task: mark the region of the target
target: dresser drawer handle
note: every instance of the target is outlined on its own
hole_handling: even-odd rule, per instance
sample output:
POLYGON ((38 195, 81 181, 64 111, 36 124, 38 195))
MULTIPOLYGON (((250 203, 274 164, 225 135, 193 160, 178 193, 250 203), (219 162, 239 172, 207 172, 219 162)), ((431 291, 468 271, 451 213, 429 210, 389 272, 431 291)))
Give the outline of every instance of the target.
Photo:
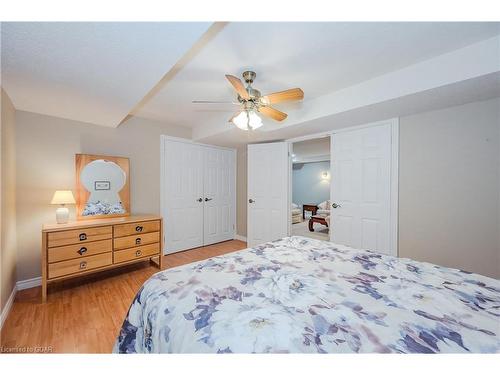
POLYGON ((135 243, 137 245, 141 244, 141 238, 139 237, 140 238, 136 238, 135 243))
POLYGON ((138 232, 142 232, 143 228, 142 226, 136 226, 135 230, 138 232))
POLYGON ((82 269, 86 269, 87 265, 87 263, 88 262, 85 261, 81 262, 79 268, 82 269))
POLYGON ((135 254, 136 257, 138 257, 142 255, 142 254, 141 250, 137 250, 135 254))
POLYGON ((87 238, 87 237, 86 233, 83 233, 79 234, 79 240, 82 241, 86 240, 87 238))
POLYGON ((87 248, 85 247, 80 248, 77 252, 77 253, 81 255, 82 255, 86 253, 87 252, 87 248))

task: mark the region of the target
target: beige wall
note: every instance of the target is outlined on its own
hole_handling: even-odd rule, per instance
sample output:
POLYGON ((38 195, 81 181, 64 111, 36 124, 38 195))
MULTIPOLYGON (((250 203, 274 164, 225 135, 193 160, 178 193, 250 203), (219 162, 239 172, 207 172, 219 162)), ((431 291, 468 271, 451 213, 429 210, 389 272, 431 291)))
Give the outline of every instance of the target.
POLYGON ((1 92, 1 103, 0 148, 1 152, 0 179, 1 194, 0 201, 0 250, 0 281, 1 285, 0 292, 0 300, 2 311, 16 283, 16 187, 15 150, 15 110, 8 96, 2 89, 1 92))
POLYGON ((500 100, 496 99, 400 118, 400 173, 399 218, 399 256, 425 261, 500 278, 500 150, 500 120, 499 116, 500 100))
MULTIPOLYGON (((48 205, 55 190, 66 189, 74 190, 75 172, 74 158, 76 153, 86 153, 130 157, 131 191, 131 205, 132 213, 160 213, 160 134, 166 134, 179 137, 191 138, 191 128, 171 127, 155 122, 138 118, 132 118, 117 128, 109 128, 27 112, 17 111, 16 115, 17 165, 17 213, 18 261, 17 280, 24 280, 40 276, 40 247, 41 239, 40 230, 43 222, 55 222, 55 207, 48 205)), ((75 214, 73 206, 69 211, 73 219, 75 214)))

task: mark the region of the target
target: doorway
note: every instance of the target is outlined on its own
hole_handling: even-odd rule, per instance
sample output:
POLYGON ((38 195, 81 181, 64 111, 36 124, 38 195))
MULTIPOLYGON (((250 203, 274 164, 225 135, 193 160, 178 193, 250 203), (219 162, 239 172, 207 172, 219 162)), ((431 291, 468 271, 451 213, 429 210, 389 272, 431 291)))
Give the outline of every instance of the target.
POLYGON ((330 181, 331 177, 330 156, 330 135, 317 138, 294 142, 291 145, 291 205, 290 209, 291 235, 308 237, 328 241, 330 236, 330 181))
MULTIPOLYGON (((398 180, 399 122, 397 118, 336 130, 326 133, 288 140, 289 148, 289 227, 288 234, 327 240, 354 248, 371 250, 395 256, 398 256, 398 180), (329 174, 321 172, 321 178, 327 180, 323 183, 331 188, 325 204, 324 196, 315 198, 310 196, 306 199, 299 198, 294 182, 294 173, 306 162, 318 162, 322 159, 330 162, 329 174), (329 147, 329 159, 325 154, 324 147, 320 146, 322 142, 329 147), (310 221, 313 231, 309 230, 310 221)), ((314 180, 308 184, 310 192, 314 192, 314 180)))

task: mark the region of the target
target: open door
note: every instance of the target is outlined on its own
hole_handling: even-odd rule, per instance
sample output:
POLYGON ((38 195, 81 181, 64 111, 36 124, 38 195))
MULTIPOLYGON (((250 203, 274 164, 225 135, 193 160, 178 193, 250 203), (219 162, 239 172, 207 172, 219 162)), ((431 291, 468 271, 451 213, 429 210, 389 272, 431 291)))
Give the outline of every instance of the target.
POLYGON ((334 243, 342 244, 355 248, 372 250, 396 256, 397 252, 397 208, 393 207, 397 199, 397 141, 397 122, 388 121, 361 128, 347 130, 332 134, 331 145, 331 167, 332 171, 331 190, 331 217, 330 238, 334 243))
POLYGON ((287 236, 288 220, 288 144, 284 142, 248 145, 248 179, 247 222, 247 242, 249 247, 282 238, 287 236))
POLYGON ((192 143, 168 139, 164 139, 164 158, 163 162, 164 176, 162 180, 163 207, 162 212, 164 218, 165 238, 165 254, 203 246, 204 208, 202 197, 204 197, 203 184, 203 173, 204 147, 192 143))
POLYGON ((234 215, 235 179, 235 174, 236 154, 234 150, 211 147, 204 147, 203 159, 204 187, 204 223, 203 244, 204 246, 232 239, 234 238, 234 228, 235 220, 234 215))

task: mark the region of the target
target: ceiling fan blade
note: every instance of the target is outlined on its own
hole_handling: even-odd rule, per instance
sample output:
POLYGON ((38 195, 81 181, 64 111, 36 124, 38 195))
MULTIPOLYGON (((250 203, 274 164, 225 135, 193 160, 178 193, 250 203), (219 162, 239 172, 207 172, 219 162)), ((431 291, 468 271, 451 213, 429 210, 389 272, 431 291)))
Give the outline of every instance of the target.
POLYGON ((299 87, 291 89, 266 95, 261 97, 261 101, 266 105, 274 104, 287 101, 291 101, 302 100, 304 96, 303 92, 299 87))
POLYGON ((249 100, 250 98, 241 80, 238 78, 234 76, 230 75, 225 75, 228 80, 242 99, 249 100))
POLYGON ((217 101, 199 100, 193 100, 192 103, 195 104, 229 104, 240 105, 240 103, 237 103, 233 101, 217 101))
POLYGON ((262 106, 257 110, 264 115, 269 117, 277 121, 282 121, 287 118, 287 114, 271 107, 262 106))

